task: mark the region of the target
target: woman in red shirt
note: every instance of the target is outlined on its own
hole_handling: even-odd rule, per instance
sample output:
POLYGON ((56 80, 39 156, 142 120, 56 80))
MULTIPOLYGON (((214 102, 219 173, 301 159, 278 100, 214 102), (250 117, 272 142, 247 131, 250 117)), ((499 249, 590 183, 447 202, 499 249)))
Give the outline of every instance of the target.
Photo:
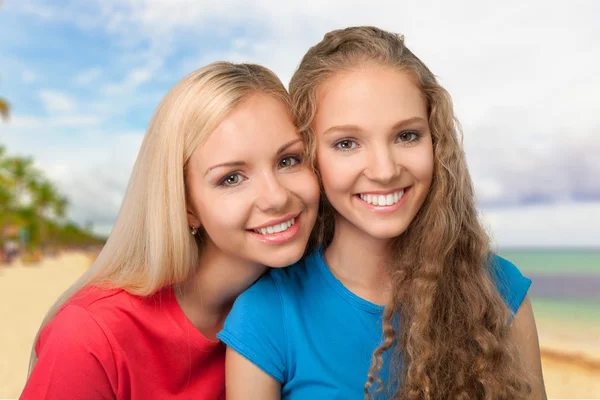
POLYGON ((155 112, 144 139, 118 216, 109 239, 93 265, 51 308, 41 326, 32 354, 30 376, 20 399, 224 399, 224 346, 215 338, 235 298, 263 274, 267 267, 282 267, 292 264, 302 256, 317 214, 319 189, 311 167, 303 161, 304 141, 295 127, 287 92, 277 77, 268 69, 256 65, 219 62, 204 67, 183 79, 164 98, 155 112))

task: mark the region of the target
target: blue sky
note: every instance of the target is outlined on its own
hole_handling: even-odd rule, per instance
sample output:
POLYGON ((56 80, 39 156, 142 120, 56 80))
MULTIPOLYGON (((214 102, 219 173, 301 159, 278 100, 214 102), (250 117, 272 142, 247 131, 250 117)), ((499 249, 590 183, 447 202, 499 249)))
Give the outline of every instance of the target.
POLYGON ((465 134, 465 146, 483 216, 499 246, 600 246, 600 78, 595 71, 600 70, 600 3, 594 0, 550 3, 536 0, 526 2, 434 1, 305 1, 293 5, 269 0, 204 2, 187 0, 116 0, 56 1, 6 0, 0 8, 0 94, 10 100, 14 110, 9 124, 0 124, 0 140, 10 152, 31 155, 71 200, 70 217, 79 222, 92 221, 98 232, 108 233, 115 217, 145 129, 158 102, 168 89, 187 73, 216 59, 259 62, 274 70, 287 83, 303 53, 327 31, 345 26, 370 24, 405 34, 409 47, 426 62, 451 93, 465 134))

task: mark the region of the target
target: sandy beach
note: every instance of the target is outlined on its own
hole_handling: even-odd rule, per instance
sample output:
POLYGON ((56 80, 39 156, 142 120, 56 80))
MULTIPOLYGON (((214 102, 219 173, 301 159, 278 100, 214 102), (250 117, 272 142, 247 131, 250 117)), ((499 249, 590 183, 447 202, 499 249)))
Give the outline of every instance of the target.
POLYGON ((91 259, 88 254, 81 252, 69 252, 56 257, 49 257, 39 264, 24 265, 18 260, 10 266, 0 265, 0 319, 2 326, 0 333, 0 399, 11 399, 19 396, 24 385, 27 373, 29 357, 32 343, 40 323, 48 309, 60 294, 82 274, 90 265, 91 259))
MULTIPOLYGON (((9 267, 0 266, 0 319, 2 326, 0 333, 0 399, 10 399, 17 398, 21 391, 25 382, 31 345, 39 324, 48 308, 61 293, 90 265, 91 257, 84 252, 69 252, 34 265, 24 265, 18 262, 9 267)), ((574 328, 565 323, 538 318, 545 381, 548 397, 552 399, 593 399, 600 398, 600 345, 591 338, 597 333, 574 328)))

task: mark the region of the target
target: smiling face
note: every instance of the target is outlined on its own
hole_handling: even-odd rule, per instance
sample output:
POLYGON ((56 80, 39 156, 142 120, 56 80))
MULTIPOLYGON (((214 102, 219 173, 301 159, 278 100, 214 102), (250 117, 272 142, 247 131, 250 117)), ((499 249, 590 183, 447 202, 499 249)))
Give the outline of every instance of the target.
POLYGON ((302 256, 315 221, 318 208, 319 187, 311 167, 303 159, 304 149, 301 139, 286 107, 278 100, 265 94, 253 94, 227 115, 205 142, 194 151, 187 168, 188 199, 188 220, 191 227, 200 227, 205 237, 223 252, 233 257, 272 267, 282 267, 292 264, 302 256))
POLYGON ((370 239, 388 240, 398 236, 406 230, 423 204, 431 185, 434 166, 432 140, 428 123, 427 107, 423 95, 408 73, 387 67, 368 65, 355 70, 339 73, 325 81, 318 91, 318 109, 313 126, 317 140, 317 162, 326 195, 336 212, 336 234, 349 230, 370 239))

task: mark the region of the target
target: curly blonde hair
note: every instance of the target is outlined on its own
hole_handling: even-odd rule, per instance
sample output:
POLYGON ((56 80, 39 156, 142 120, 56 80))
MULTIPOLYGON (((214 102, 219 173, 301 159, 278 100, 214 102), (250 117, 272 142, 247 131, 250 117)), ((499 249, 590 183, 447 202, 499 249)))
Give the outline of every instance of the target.
MULTIPOLYGON (((318 88, 334 74, 369 63, 374 63, 410 73, 426 99, 434 154, 434 168, 432 186, 422 207, 406 231, 391 242, 390 273, 393 288, 391 299, 384 312, 383 325, 384 341, 374 353, 365 388, 365 397, 369 398, 386 388, 392 399, 512 399, 525 399, 531 391, 526 371, 515 346, 509 341, 508 332, 511 315, 494 282, 491 269, 490 239, 480 223, 474 200, 474 192, 463 149, 459 124, 454 115, 451 97, 421 60, 406 47, 402 36, 373 27, 351 27, 330 32, 304 56, 290 83, 290 91, 300 131, 312 140, 309 144, 313 159, 316 147, 312 125, 317 109, 318 88), (382 356, 389 350, 390 373, 385 386, 379 376, 384 361, 382 356)), ((318 243, 326 247, 333 239, 335 211, 323 196, 316 230, 318 243)))

